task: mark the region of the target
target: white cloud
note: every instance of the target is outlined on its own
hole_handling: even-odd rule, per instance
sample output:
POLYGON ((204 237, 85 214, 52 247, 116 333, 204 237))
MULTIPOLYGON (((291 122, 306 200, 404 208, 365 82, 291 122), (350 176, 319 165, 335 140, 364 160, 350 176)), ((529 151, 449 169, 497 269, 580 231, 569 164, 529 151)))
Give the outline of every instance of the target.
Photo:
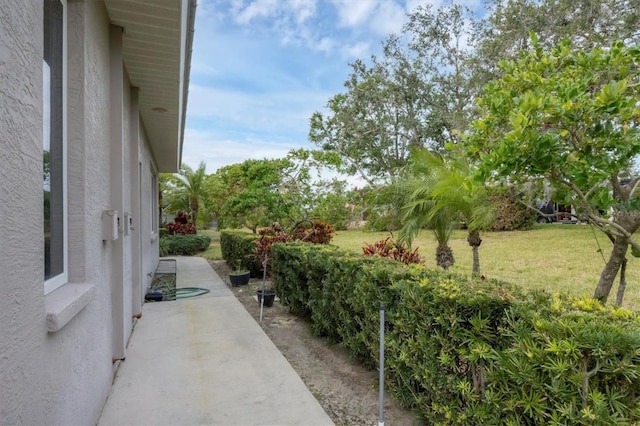
POLYGON ((189 116, 188 127, 203 121, 214 127, 223 127, 237 129, 248 134, 257 133, 272 135, 274 139, 296 139, 298 143, 306 143, 309 124, 309 120, 314 111, 321 109, 333 94, 309 89, 260 93, 249 93, 236 90, 226 90, 210 87, 197 86, 192 84, 190 88, 188 111, 189 116))
POLYGON ((295 14, 295 19, 298 25, 302 24, 315 14, 316 10, 316 0, 291 0, 287 4, 289 5, 295 14))
POLYGON ((316 50, 327 53, 331 53, 334 50, 335 46, 335 41, 328 37, 324 37, 316 43, 315 48, 316 50))
POLYGON ((235 21, 240 24, 250 24, 255 20, 263 18, 275 19, 274 22, 284 22, 291 21, 298 25, 304 24, 309 18, 313 17, 316 11, 316 0, 255 0, 246 5, 242 2, 234 2, 230 9, 235 21))
POLYGON ((399 33, 406 20, 406 13, 404 9, 394 1, 390 0, 386 0, 380 3, 375 13, 370 20, 370 28, 375 32, 383 36, 387 36, 393 33, 399 33))
POLYGON ((241 163, 248 159, 284 158, 291 149, 299 148, 300 144, 271 143, 258 138, 247 140, 230 139, 210 131, 203 131, 187 128, 184 137, 183 162, 192 167, 197 167, 202 160, 207 164, 206 170, 208 174, 213 173, 222 167, 233 164, 241 163))
POLYGON ((368 18, 373 12, 377 6, 379 0, 360 0, 356 1, 352 0, 331 0, 337 10, 340 22, 339 23, 340 25, 348 27, 355 27, 360 26, 366 23, 368 18))
POLYGON ((248 24, 255 18, 264 18, 274 16, 277 12, 279 4, 277 0, 256 0, 243 9, 242 6, 238 9, 235 18, 236 22, 243 24, 248 24))
POLYGON ((370 44, 367 42, 359 42, 352 45, 347 45, 342 47, 342 53, 345 58, 352 59, 363 59, 367 57, 371 52, 370 48, 370 44))
POLYGON ((396 0, 331 0, 338 14, 339 20, 339 25, 352 29, 365 28, 378 35, 387 36, 393 33, 399 32, 406 20, 406 9, 396 0))

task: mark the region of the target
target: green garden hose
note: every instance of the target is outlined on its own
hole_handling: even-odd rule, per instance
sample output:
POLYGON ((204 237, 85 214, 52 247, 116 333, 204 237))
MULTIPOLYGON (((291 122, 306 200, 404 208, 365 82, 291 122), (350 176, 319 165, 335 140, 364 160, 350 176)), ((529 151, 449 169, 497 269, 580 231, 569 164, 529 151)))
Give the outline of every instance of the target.
POLYGON ((172 297, 175 295, 175 299, 182 299, 194 297, 210 293, 210 290, 208 289, 193 287, 187 287, 183 288, 177 288, 165 291, 164 294, 165 296, 172 297))

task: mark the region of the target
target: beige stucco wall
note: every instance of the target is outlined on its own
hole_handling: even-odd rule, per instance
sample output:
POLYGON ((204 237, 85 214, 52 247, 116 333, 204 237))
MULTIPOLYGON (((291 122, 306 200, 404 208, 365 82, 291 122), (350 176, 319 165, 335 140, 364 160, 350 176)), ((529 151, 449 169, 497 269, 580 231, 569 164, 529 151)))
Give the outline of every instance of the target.
MULTIPOLYGON (((113 379, 113 312, 122 311, 125 339, 130 334, 136 294, 132 294, 132 236, 121 235, 125 260, 123 268, 123 307, 112 305, 113 273, 112 241, 102 241, 101 224, 102 210, 109 208, 112 191, 110 176, 112 167, 110 153, 109 18, 101 1, 68 1, 68 194, 69 282, 95 286, 96 297, 58 332, 47 332, 43 281, 42 142, 42 3, 19 0, 4 0, 0 17, 0 193, 0 361, 0 424, 96 424, 113 379)), ((132 141, 128 80, 125 74, 124 107, 125 162, 123 166, 125 210, 131 212, 136 201, 129 189, 138 179, 142 184, 141 199, 150 200, 152 159, 144 137, 132 141), (143 175, 140 179, 133 172, 130 144, 137 145, 143 175)), ((133 220, 141 226, 142 272, 153 272, 157 263, 157 243, 150 240, 150 208, 144 201, 140 207, 141 217, 133 220)))

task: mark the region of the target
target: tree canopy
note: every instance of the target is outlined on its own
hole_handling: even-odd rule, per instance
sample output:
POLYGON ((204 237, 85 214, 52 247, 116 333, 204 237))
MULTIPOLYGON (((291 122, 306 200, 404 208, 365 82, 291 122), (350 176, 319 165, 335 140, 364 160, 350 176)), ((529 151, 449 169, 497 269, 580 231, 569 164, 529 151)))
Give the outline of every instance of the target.
POLYGON ((552 50, 546 50, 540 45, 536 36, 532 34, 532 49, 523 51, 517 60, 502 62, 503 77, 488 84, 479 103, 483 116, 475 122, 466 141, 469 153, 480 161, 483 180, 508 179, 513 182, 534 179, 545 179, 565 196, 564 203, 575 205, 580 218, 594 225, 614 240, 614 247, 593 296, 605 301, 629 245, 640 250, 640 245, 631 237, 640 226, 640 200, 637 189, 639 178, 624 179, 624 174, 640 151, 639 106, 640 86, 640 50, 617 41, 607 48, 597 48, 587 51, 575 50, 567 38, 552 50))

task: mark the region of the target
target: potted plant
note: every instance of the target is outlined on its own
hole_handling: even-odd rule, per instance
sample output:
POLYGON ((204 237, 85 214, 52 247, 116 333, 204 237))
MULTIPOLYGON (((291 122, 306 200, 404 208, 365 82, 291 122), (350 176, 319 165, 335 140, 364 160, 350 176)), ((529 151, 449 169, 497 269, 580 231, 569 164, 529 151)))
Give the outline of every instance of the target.
POLYGON ((256 295, 260 306, 260 321, 262 322, 263 307, 272 307, 275 299, 276 294, 275 291, 266 287, 266 281, 268 265, 269 261, 268 250, 262 252, 263 257, 262 266, 263 277, 262 284, 261 288, 256 291, 256 295))
POLYGON ((262 311, 263 307, 272 307, 276 294, 274 290, 266 288, 266 279, 269 274, 270 277, 270 260, 271 262, 270 253, 271 245, 278 242, 286 242, 290 240, 290 236, 273 226, 259 231, 260 237, 256 242, 256 251, 255 255, 257 259, 261 264, 261 268, 263 275, 262 285, 260 289, 256 291, 256 295, 261 307, 260 314, 260 319, 262 322, 262 311))
POLYGON ((275 299, 276 294, 274 290, 268 289, 259 289, 256 291, 256 295, 260 304, 265 307, 272 307, 275 299))
POLYGON ((250 278, 250 271, 246 269, 242 269, 242 263, 240 260, 236 260, 235 265, 236 263, 236 269, 230 272, 229 275, 230 281, 233 286, 248 285, 250 278))

